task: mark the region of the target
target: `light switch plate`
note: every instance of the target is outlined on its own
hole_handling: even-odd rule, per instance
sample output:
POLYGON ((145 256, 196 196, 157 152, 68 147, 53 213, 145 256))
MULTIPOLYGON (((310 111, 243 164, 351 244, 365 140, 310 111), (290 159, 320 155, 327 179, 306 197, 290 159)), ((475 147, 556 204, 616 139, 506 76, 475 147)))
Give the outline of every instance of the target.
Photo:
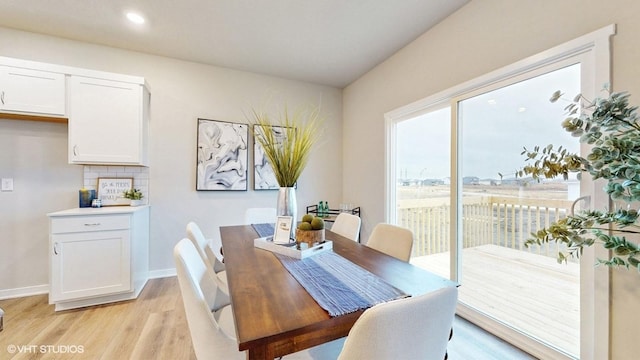
POLYGON ((13 178, 2 178, 1 181, 1 191, 13 191, 13 186, 14 186, 13 182, 13 178))

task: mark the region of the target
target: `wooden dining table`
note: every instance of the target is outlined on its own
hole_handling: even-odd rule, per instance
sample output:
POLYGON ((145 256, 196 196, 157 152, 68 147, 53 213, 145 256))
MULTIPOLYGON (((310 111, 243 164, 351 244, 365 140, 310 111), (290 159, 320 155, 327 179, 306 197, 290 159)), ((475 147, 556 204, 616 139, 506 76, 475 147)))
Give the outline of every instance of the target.
MULTIPOLYGON (((251 225, 220 227, 226 273, 236 328, 236 332, 239 351, 247 351, 247 359, 272 359, 289 354, 347 336, 351 328, 364 311, 362 310, 343 315, 332 317, 324 310, 285 268, 273 252, 254 247, 254 239, 260 237, 251 225)), ((333 241, 333 251, 338 254, 383 279, 390 284, 412 296, 428 293, 447 286, 457 286, 453 282, 420 268, 377 251, 366 246, 326 230, 326 239, 333 241)))

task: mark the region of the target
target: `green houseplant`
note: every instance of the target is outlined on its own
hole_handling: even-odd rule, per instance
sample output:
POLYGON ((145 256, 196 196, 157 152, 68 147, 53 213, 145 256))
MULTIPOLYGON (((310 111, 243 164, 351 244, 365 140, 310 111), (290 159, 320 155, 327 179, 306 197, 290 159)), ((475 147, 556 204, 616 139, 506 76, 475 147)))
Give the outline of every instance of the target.
POLYGON ((141 205, 142 201, 142 199, 144 196, 142 192, 138 189, 132 188, 132 189, 123 191, 123 195, 124 197, 131 200, 130 206, 136 206, 141 205))
POLYGON ((319 126, 321 119, 318 107, 312 107, 298 111, 291 115, 286 107, 281 116, 275 119, 266 113, 253 110, 253 120, 255 141, 261 145, 265 155, 273 170, 279 186, 284 187, 293 187, 304 169, 308 163, 310 151, 319 138, 320 132, 319 126), (282 130, 280 134, 274 131, 267 131, 273 127, 277 127, 282 130), (259 126, 260 130, 255 129, 255 125, 259 126))
MULTIPOLYGON (((311 150, 313 146, 318 140, 321 134, 320 123, 322 121, 318 107, 310 106, 291 114, 285 105, 284 111, 276 119, 264 112, 252 111, 252 122, 254 126, 254 141, 261 145, 265 156, 272 169, 279 187, 277 206, 277 215, 286 216, 292 216, 293 219, 297 219, 297 205, 295 191, 295 186, 302 172, 308 163, 311 150)), ((295 225, 291 230, 291 238, 295 239, 295 225)))
MULTIPOLYGON (((608 98, 600 98, 590 101, 579 95, 572 99, 566 107, 567 117, 562 123, 562 127, 585 143, 591 145, 589 154, 585 157, 567 151, 561 147, 550 145, 543 147, 537 146, 531 150, 525 148, 522 154, 526 156, 526 165, 515 174, 520 177, 528 175, 537 180, 562 176, 567 180, 569 173, 587 173, 594 179, 606 179, 604 190, 616 204, 613 209, 603 210, 589 210, 569 215, 534 233, 524 245, 541 244, 551 241, 566 244, 568 253, 559 252, 558 257, 559 263, 572 256, 579 257, 585 248, 597 243, 612 251, 609 259, 599 259, 598 263, 616 267, 636 268, 640 272, 640 246, 627 238, 639 233, 638 216, 638 202, 640 198, 640 124, 636 113, 637 107, 629 105, 629 94, 624 92, 614 93, 605 88, 608 94, 608 98)), ((558 91, 553 94, 551 101, 556 103, 563 95, 558 91)))

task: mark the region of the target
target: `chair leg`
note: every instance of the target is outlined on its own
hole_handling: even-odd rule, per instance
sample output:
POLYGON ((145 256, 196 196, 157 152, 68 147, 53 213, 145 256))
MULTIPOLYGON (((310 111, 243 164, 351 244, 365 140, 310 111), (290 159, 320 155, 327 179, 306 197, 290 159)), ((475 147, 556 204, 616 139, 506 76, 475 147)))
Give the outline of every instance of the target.
MULTIPOLYGON (((452 338, 453 334, 453 328, 451 328, 449 338, 449 342, 452 338)), ((445 352, 444 360, 447 360, 448 358, 448 352, 445 352)))

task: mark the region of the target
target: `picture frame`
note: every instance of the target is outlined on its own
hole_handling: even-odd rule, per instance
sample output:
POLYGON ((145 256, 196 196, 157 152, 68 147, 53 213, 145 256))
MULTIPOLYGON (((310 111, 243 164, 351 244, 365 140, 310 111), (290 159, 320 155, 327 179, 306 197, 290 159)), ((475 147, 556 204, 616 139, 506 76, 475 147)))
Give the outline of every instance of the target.
POLYGON ((254 190, 276 190, 280 188, 271 165, 265 155, 264 147, 256 140, 258 132, 273 131, 276 138, 286 139, 286 132, 284 127, 278 126, 268 126, 269 129, 264 129, 267 127, 260 125, 253 125, 254 145, 254 160, 253 164, 254 168, 254 190))
POLYGON ((273 239, 273 242, 277 244, 289 244, 290 240, 291 231, 291 227, 293 222, 292 216, 278 216, 276 220, 273 239))
POLYGON ((197 123, 197 153, 196 176, 196 191, 247 191, 248 148, 248 124, 198 118, 197 123))
POLYGON ((130 200, 124 197, 124 191, 133 189, 133 178, 122 178, 100 177, 97 183, 97 198, 101 200, 101 206, 124 206, 130 204, 130 200))

